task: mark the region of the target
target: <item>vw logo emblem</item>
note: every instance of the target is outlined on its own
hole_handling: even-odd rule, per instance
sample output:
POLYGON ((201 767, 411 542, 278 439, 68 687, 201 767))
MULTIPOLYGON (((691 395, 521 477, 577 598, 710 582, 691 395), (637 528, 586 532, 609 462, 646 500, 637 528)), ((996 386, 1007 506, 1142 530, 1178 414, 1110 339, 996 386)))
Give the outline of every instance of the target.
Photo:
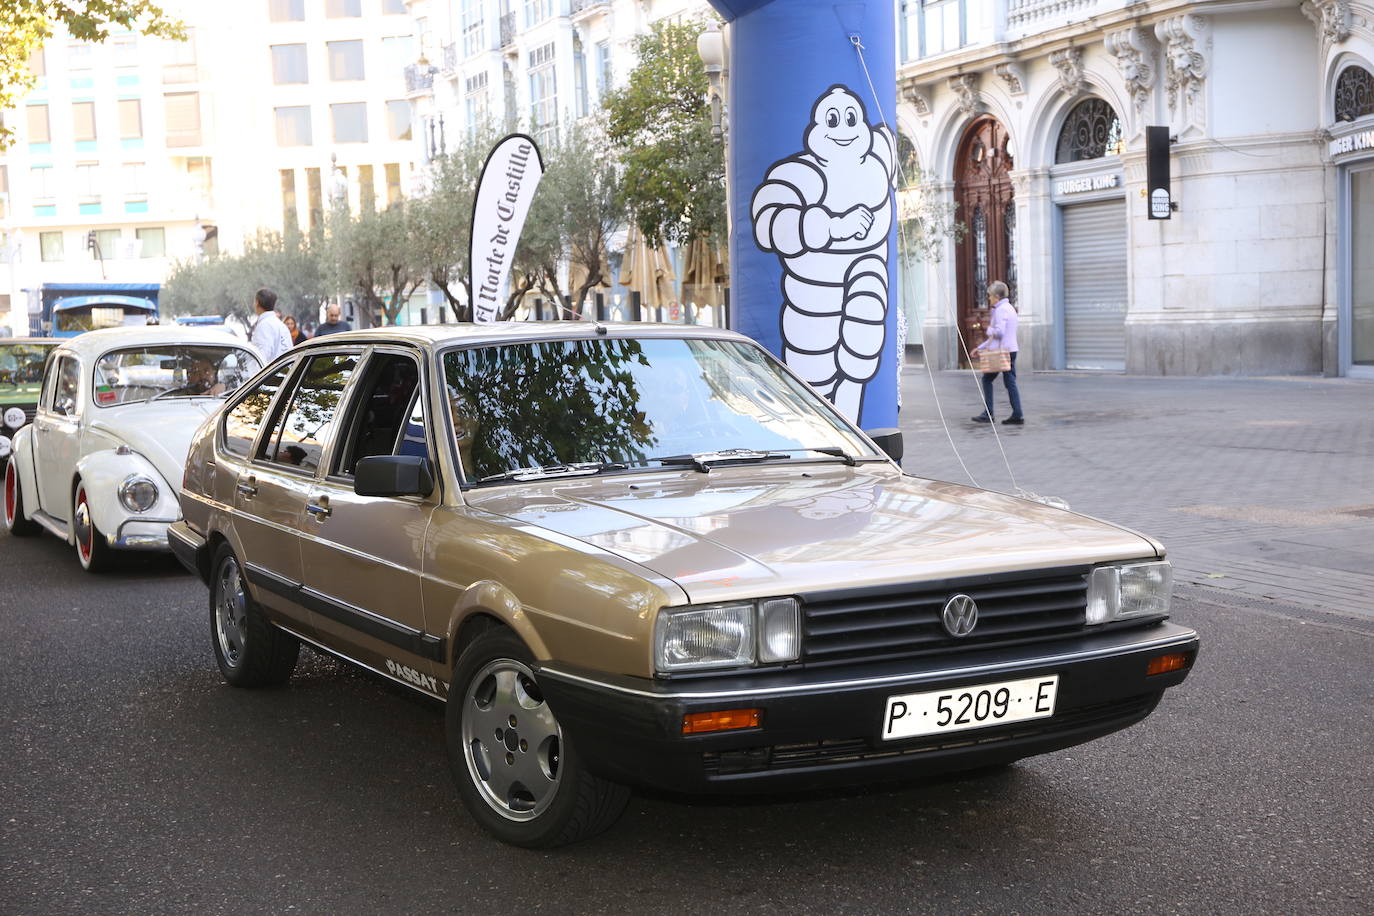
POLYGON ((942 618, 944 627, 951 636, 958 637, 968 636, 974 629, 978 620, 978 610, 975 601, 969 596, 962 594, 957 594, 948 600, 943 609, 942 618))

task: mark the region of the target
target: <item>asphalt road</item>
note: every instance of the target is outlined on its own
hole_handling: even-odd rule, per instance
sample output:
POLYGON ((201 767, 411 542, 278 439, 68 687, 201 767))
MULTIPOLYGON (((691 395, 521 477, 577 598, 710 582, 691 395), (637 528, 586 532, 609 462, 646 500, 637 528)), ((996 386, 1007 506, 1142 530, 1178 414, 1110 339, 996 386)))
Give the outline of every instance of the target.
POLYGON ((1178 600, 1176 618, 1204 632, 1198 669, 1144 724, 1083 747, 1030 760, 983 778, 741 803, 640 796, 613 831, 578 847, 539 853, 505 848, 479 831, 462 810, 446 769, 438 705, 308 650, 288 689, 249 692, 223 686, 212 659, 205 588, 166 560, 101 578, 80 573, 73 553, 50 536, 25 540, 0 537, 0 913, 654 913, 877 913, 1364 913, 1374 892, 1374 678, 1370 678, 1374 624, 1312 612, 1209 603, 1191 592, 1178 600))

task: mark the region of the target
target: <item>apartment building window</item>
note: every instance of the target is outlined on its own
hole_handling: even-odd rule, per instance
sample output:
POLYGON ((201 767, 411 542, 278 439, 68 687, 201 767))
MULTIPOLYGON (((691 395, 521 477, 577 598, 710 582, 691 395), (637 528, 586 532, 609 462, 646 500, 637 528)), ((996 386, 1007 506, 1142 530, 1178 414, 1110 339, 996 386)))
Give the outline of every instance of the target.
POLYGON ((96 140, 95 103, 90 101, 72 103, 73 129, 74 139, 79 142, 86 141, 92 141, 96 140))
POLYGON ((486 122, 488 115, 488 77, 485 71, 465 79, 465 110, 467 127, 470 135, 486 122))
POLYGON ((471 57, 484 49, 483 35, 484 29, 483 12, 484 4, 483 0, 463 0, 462 11, 463 47, 464 56, 471 57))
POLYGON ((141 99, 122 99, 117 102, 119 125, 119 135, 121 139, 137 139, 143 137, 141 110, 141 99))
POLYGON ((57 231, 39 232, 40 257, 43 262, 52 262, 64 260, 63 232, 57 231))
POLYGON ((146 165, 142 163, 125 163, 122 168, 125 193, 127 197, 146 197, 147 193, 146 176, 146 165))
POLYGON ((119 67, 135 67, 140 63, 138 56, 138 44, 135 36, 119 36, 111 39, 110 43, 111 47, 114 66, 119 67))
POLYGON ((305 0, 268 0, 269 16, 270 21, 277 22, 304 21, 305 17, 304 10, 305 0))
POLYGON ((575 114, 577 118, 585 117, 589 112, 589 104, 587 86, 586 58, 581 41, 575 34, 573 44, 573 63, 575 114))
POLYGON ((400 164, 396 163, 389 163, 384 165, 384 173, 386 185, 386 202, 389 207, 402 199, 400 164))
POLYGON ((554 67, 554 43, 550 42, 529 52, 529 72, 531 109, 536 137, 540 142, 550 141, 556 136, 557 122, 557 106, 556 73, 554 67))
POLYGON ((163 69, 163 82, 167 84, 193 82, 198 79, 197 64, 196 37, 194 30, 188 28, 186 40, 182 41, 169 40, 162 43, 167 50, 168 59, 163 69))
POLYGON ((388 124, 388 138, 393 141, 408 140, 412 138, 411 119, 411 111, 409 102, 405 100, 388 100, 386 104, 388 124))
POLYGON ((361 0, 326 0, 325 6, 327 18, 361 18, 361 0))
POLYGON ((270 45, 274 83, 279 85, 288 84, 303 84, 308 82, 308 73, 306 44, 299 44, 270 45))
POLYGON ((32 143, 47 143, 51 142, 49 118, 49 110, 46 104, 26 106, 28 141, 32 143))
POLYGON ((75 190, 79 199, 84 200, 99 199, 98 163, 80 163, 75 166, 75 190))
POLYGON ((277 144, 281 146, 311 146, 313 141, 310 108, 306 105, 274 108, 277 144))
POLYGON ((297 211, 296 182, 296 174, 294 169, 281 169, 280 174, 280 182, 282 201, 283 230, 287 232, 299 231, 297 211))
POLYGON ((368 140, 366 104, 358 101, 358 103, 342 103, 330 105, 333 128, 333 140, 337 143, 364 143, 368 140))
POLYGON ((382 12, 386 15, 401 15, 407 12, 405 0, 383 0, 382 5, 382 12))
POLYGON ((98 250, 100 259, 108 260, 116 258, 120 246, 121 232, 117 227, 113 229, 94 229, 95 235, 96 251, 91 251, 94 258, 98 250))
POLYGON ((608 41, 597 42, 596 49, 597 81, 597 88, 598 98, 602 100, 612 87, 612 76, 610 47, 608 41))
POLYGON ((335 41, 326 43, 330 79, 335 81, 364 80, 364 66, 363 43, 360 39, 347 41, 335 41))
POLYGON ((42 77, 46 75, 46 62, 44 48, 40 46, 32 50, 28 59, 28 67, 32 75, 36 77, 42 77))
POLYGON ((155 228, 139 228, 134 231, 140 252, 140 258, 157 258, 164 257, 166 252, 165 241, 165 230, 160 227, 155 228))
POLYGON ((322 193, 321 170, 313 167, 306 169, 309 216, 309 228, 312 232, 323 228, 323 198, 322 193))
POLYGON ((67 44, 67 69, 73 71, 90 69, 93 64, 93 56, 94 46, 86 42, 74 41, 67 44))
POLYGON ((49 166, 35 166, 30 169, 30 182, 32 190, 32 194, 35 199, 51 199, 54 195, 55 187, 53 181, 53 169, 49 166))
POLYGON ((551 17, 553 12, 553 0, 524 0, 525 28, 531 28, 551 17))
POLYGON ((197 146, 202 144, 199 93, 195 92, 173 93, 164 95, 164 105, 166 145, 171 148, 197 146))
POLYGON ((406 67, 414 62, 415 58, 413 51, 414 39, 412 35, 383 37, 381 44, 382 65, 387 73, 402 73, 406 67))
POLYGON ((360 208, 365 212, 376 212, 376 201, 374 167, 369 164, 359 164, 358 169, 358 179, 360 208))

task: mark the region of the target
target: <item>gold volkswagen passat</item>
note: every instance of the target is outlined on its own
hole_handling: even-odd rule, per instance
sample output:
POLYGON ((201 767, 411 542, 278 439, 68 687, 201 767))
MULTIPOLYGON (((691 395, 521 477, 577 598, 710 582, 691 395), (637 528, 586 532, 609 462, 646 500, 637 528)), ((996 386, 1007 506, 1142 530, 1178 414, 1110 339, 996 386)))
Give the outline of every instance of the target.
POLYGON ((723 330, 555 322, 346 332, 303 345, 271 364, 199 429, 188 454, 180 521, 168 536, 177 556, 209 585, 211 642, 225 680, 244 688, 286 682, 302 641, 444 702, 452 773, 471 815, 504 842, 549 847, 590 836, 616 821, 633 785, 702 793, 759 791, 869 782, 995 765, 1085 742, 1141 721, 1188 672, 1198 649, 1197 633, 1169 622, 1172 571, 1158 542, 1103 521, 996 493, 910 475, 754 341, 723 330))

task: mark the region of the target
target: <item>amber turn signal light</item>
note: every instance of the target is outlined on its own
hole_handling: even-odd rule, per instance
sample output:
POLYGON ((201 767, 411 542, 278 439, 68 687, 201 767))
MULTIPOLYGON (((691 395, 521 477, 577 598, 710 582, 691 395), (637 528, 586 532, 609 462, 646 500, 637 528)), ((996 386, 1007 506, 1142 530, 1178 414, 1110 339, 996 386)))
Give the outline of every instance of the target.
POLYGON ((1147 676, 1155 675, 1185 669, 1190 664, 1190 653, 1173 653, 1154 657, 1149 663, 1147 669, 1147 676))
POLYGON ((692 713, 683 716, 682 734, 698 734, 710 732, 756 727, 760 724, 762 710, 755 708, 692 713))

